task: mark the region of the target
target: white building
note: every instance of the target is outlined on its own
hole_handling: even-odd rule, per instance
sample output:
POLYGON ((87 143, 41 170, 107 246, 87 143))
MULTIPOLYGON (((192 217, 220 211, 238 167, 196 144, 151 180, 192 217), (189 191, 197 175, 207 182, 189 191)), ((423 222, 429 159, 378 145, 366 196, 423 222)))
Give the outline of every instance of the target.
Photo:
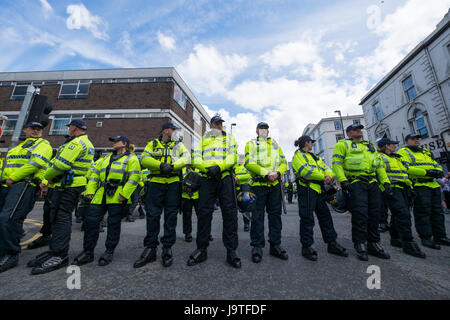
POLYGON ((431 34, 421 42, 396 66, 377 84, 363 97, 360 103, 362 107, 369 139, 373 142, 385 136, 400 141, 400 147, 404 146, 404 138, 408 133, 415 132, 421 134, 423 145, 430 150, 441 164, 445 164, 449 156, 447 147, 450 147, 450 118, 449 114, 450 96, 450 47, 449 14, 448 12, 431 34))
MULTIPOLYGON (((345 129, 352 124, 361 124, 365 126, 364 116, 363 115, 352 115, 342 116, 342 124, 340 117, 335 117, 323 118, 316 124, 308 124, 301 135, 309 135, 314 140, 315 140, 313 152, 322 158, 327 165, 331 167, 333 151, 336 142, 342 139, 346 138, 345 133, 345 129)), ((363 128, 363 138, 367 140, 367 132, 363 128)))

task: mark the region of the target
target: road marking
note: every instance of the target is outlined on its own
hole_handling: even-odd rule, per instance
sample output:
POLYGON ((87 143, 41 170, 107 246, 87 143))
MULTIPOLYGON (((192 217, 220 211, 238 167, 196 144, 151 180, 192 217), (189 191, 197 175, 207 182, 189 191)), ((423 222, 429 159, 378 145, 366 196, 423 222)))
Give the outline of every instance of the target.
MULTIPOLYGON (((27 240, 20 243, 22 249, 25 249, 28 244, 41 237, 43 235, 39 232, 34 235, 34 236, 27 240)), ((25 219, 24 222, 25 223, 31 224, 38 227, 42 227, 43 226, 43 222, 38 220, 29 219, 25 219)))

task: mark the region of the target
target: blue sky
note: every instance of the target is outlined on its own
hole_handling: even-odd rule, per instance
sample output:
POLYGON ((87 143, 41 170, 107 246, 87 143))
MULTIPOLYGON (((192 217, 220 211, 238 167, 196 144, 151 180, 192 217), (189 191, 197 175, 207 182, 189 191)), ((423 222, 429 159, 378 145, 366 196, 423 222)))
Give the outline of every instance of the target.
POLYGON ((174 66, 207 110, 212 113, 220 111, 229 123, 238 123, 234 130, 241 149, 254 134, 256 123, 263 120, 269 122, 272 136, 279 140, 289 157, 293 152, 292 141, 300 135, 306 124, 318 122, 322 117, 331 116, 336 107, 349 114, 362 113, 359 102, 363 95, 409 52, 418 42, 431 33, 450 7, 450 0, 327 1, 323 0, 207 1, 137 1, 114 0, 103 1, 45 0, 2 0, 0 4, 0 71, 15 71, 174 66))

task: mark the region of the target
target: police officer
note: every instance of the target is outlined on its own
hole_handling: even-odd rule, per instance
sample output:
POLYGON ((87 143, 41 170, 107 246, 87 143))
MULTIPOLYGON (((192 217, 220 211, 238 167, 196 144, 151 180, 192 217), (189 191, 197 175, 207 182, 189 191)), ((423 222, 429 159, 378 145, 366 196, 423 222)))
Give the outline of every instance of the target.
POLYGON ((87 216, 85 220, 85 228, 83 250, 74 260, 73 264, 81 266, 94 260, 94 250, 98 241, 100 224, 106 212, 108 212, 107 225, 107 236, 105 245, 106 250, 99 259, 98 263, 101 267, 112 263, 114 251, 119 242, 121 229, 121 219, 128 214, 131 195, 139 184, 140 178, 140 166, 138 157, 134 154, 130 152, 130 141, 125 135, 109 138, 113 143, 114 151, 106 156, 96 167, 91 175, 84 195, 89 198, 91 202, 87 216))
POLYGON ((19 255, 21 251, 20 240, 22 233, 23 223, 27 215, 33 208, 40 182, 43 178, 45 170, 51 158, 52 150, 50 143, 46 140, 42 138, 43 125, 38 122, 30 122, 23 127, 26 139, 7 153, 5 167, 3 171, 1 180, 2 186, 0 193, 0 272, 3 272, 14 267, 18 264, 19 255))
POLYGON ((267 209, 269 231, 270 255, 286 261, 288 257, 286 250, 281 247, 281 237, 282 223, 281 219, 282 203, 281 177, 287 170, 287 163, 282 151, 277 142, 268 136, 269 132, 269 125, 264 122, 260 122, 257 126, 256 130, 257 138, 247 142, 245 149, 245 167, 250 173, 252 177, 250 181, 251 190, 256 196, 255 212, 252 213, 252 217, 250 235, 252 250, 252 262, 259 263, 262 259, 263 253, 262 249, 265 245, 264 232, 264 222, 265 212, 267 209))
MULTIPOLYGON (((251 177, 250 173, 248 171, 245 167, 243 162, 235 166, 235 177, 236 193, 239 194, 239 192, 244 191, 250 191, 249 181, 251 177)), ((243 213, 244 231, 244 232, 248 232, 249 228, 250 220, 243 213)))
POLYGON ((304 135, 299 138, 294 144, 300 148, 295 152, 292 162, 292 166, 296 178, 298 197, 300 221, 300 238, 302 245, 302 256, 312 261, 317 261, 317 253, 312 247, 314 240, 313 236, 314 220, 313 212, 316 213, 324 242, 328 244, 328 252, 340 256, 347 257, 349 253, 336 241, 337 234, 334 228, 332 217, 323 195, 323 190, 324 184, 331 184, 335 175, 331 169, 326 165, 320 157, 311 152, 315 141, 308 136, 304 135))
POLYGON ((349 210, 352 215, 352 240, 359 259, 364 261, 368 260, 368 253, 383 259, 389 259, 390 255, 386 252, 380 244, 379 221, 381 194, 379 187, 379 183, 383 185, 387 193, 392 192, 386 172, 382 164, 378 153, 372 143, 363 140, 363 135, 361 130, 365 127, 362 125, 354 124, 347 127, 346 131, 348 138, 338 141, 334 148, 332 167, 341 186, 343 191, 350 197, 349 204, 349 210))
POLYGON ((420 135, 416 134, 408 134, 405 138, 406 147, 400 149, 397 154, 401 155, 409 176, 414 183, 414 190, 415 196, 413 212, 416 230, 421 239, 422 245, 434 249, 440 249, 440 245, 450 246, 450 239, 446 237, 445 222, 441 201, 440 185, 433 179, 443 177, 443 169, 433 158, 429 150, 420 147, 420 135))
MULTIPOLYGON (((401 160, 401 156, 395 153, 396 145, 400 142, 391 140, 387 138, 383 138, 377 143, 381 151, 380 155, 382 162, 392 186, 392 194, 384 194, 384 198, 391 212, 391 224, 390 233, 392 246, 403 248, 403 251, 407 254, 421 258, 427 257, 420 249, 414 240, 411 230, 411 219, 409 209, 409 203, 408 199, 411 194, 412 184, 408 177, 407 171, 401 160)), ((383 190, 382 186, 379 187, 383 190)))
MULTIPOLYGON (((198 209, 198 201, 199 195, 198 191, 193 192, 191 193, 183 190, 182 195, 182 210, 183 230, 184 238, 186 242, 192 242, 192 209, 194 208, 197 215, 198 209)), ((188 173, 192 171, 197 172, 201 171, 190 165, 186 166, 188 167, 184 167, 182 171, 183 178, 184 180, 188 173)))
POLYGON ((182 168, 186 166, 190 161, 190 155, 183 143, 179 140, 177 130, 181 129, 169 121, 162 126, 162 133, 159 138, 149 141, 141 157, 141 167, 150 169, 151 173, 146 199, 145 207, 147 215, 147 234, 144 240, 144 250, 140 258, 135 262, 134 267, 139 268, 147 264, 156 260, 161 215, 164 209, 164 234, 161 240, 163 246, 162 251, 162 264, 165 268, 171 266, 173 262, 173 256, 171 248, 176 243, 176 234, 177 214, 179 209, 181 196, 180 175, 182 168))
POLYGON ((236 250, 238 246, 238 238, 237 231, 238 227, 237 216, 237 207, 233 177, 230 171, 237 162, 238 159, 236 142, 233 136, 223 131, 223 120, 219 114, 211 118, 210 124, 211 130, 206 133, 194 150, 193 159, 194 166, 202 172, 201 185, 199 191, 199 204, 198 217, 197 236, 196 240, 197 248, 190 256, 187 262, 187 266, 192 266, 207 260, 207 248, 209 245, 209 236, 211 233, 211 227, 212 215, 214 211, 214 203, 218 197, 223 219, 223 241, 224 245, 227 250, 227 255, 226 262, 235 268, 241 268, 241 261, 237 254, 236 250))
POLYGON ((55 184, 55 188, 52 195, 51 202, 51 222, 52 236, 50 244, 50 251, 37 257, 28 263, 34 266, 31 272, 32 275, 47 273, 58 269, 68 265, 69 261, 68 254, 71 235, 72 213, 78 201, 81 192, 84 191, 87 181, 86 177, 92 162, 94 156, 95 150, 86 133, 87 129, 86 123, 82 120, 72 120, 68 125, 69 137, 66 141, 58 150, 56 157, 53 159, 45 172, 45 178, 51 184, 55 184))

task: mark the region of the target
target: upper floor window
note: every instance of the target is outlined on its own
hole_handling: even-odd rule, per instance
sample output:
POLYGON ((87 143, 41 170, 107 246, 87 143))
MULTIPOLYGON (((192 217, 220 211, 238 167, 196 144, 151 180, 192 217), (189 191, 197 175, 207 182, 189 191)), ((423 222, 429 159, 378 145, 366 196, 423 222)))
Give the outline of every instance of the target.
POLYGON ((90 80, 80 80, 78 81, 64 81, 62 82, 60 91, 59 98, 63 99, 67 99, 86 98, 88 97, 90 82, 90 80))
POLYGON ((340 130, 342 129, 341 124, 342 123, 338 120, 333 122, 335 123, 334 124, 335 130, 340 130))
POLYGON ((361 123, 359 119, 355 119, 354 121, 353 119, 353 124, 360 125, 361 123))
POLYGON ((387 128, 384 129, 379 131, 376 131, 375 133, 376 139, 388 138, 390 139, 391 137, 390 130, 387 128))
POLYGON ((183 91, 179 88, 177 84, 174 83, 174 93, 173 98, 185 111, 186 107, 186 97, 183 91))
POLYGON ((403 87, 406 94, 409 100, 410 101, 414 99, 417 95, 417 94, 413 81, 412 77, 410 74, 403 82, 403 87))
POLYGON ((416 128, 416 131, 422 136, 428 136, 428 131, 426 122, 426 118, 422 111, 421 110, 417 110, 414 115, 414 120, 416 128))
POLYGON ((12 135, 14 131, 17 122, 18 116, 16 115, 8 115, 8 119, 3 121, 2 132, 3 135, 12 135))
POLYGON ((380 121, 382 120, 383 116, 381 109, 380 103, 378 102, 376 102, 373 106, 373 107, 377 120, 380 121))
POLYGON ((26 94, 27 88, 30 85, 36 86, 40 86, 42 85, 42 81, 38 81, 38 82, 16 82, 11 96, 11 100, 24 100, 26 94))
POLYGON ((345 139, 344 135, 342 134, 336 134, 336 142, 338 142, 340 140, 345 139))

